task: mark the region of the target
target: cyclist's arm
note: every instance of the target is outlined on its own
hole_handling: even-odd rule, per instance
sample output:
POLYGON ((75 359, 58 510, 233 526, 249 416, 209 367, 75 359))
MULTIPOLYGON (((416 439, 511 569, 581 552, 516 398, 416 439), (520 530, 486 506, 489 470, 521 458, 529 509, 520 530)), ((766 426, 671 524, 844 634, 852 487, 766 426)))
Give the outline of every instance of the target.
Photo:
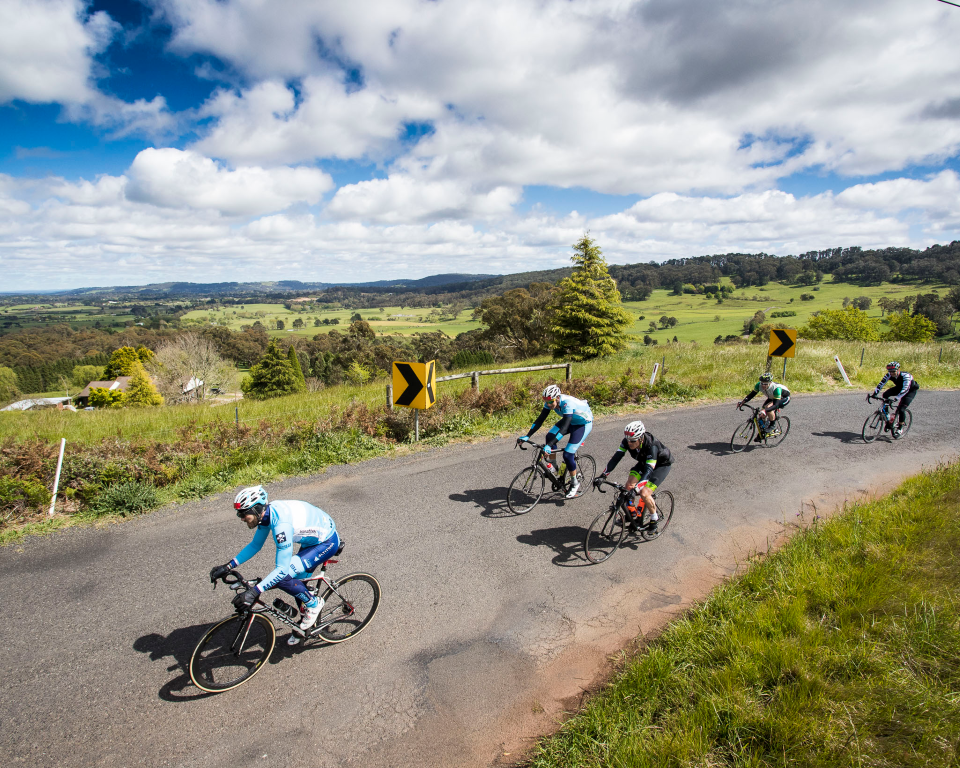
POLYGON ((229 566, 235 568, 247 561, 260 551, 269 533, 269 527, 261 526, 257 529, 250 543, 245 547, 241 551, 237 556, 230 561, 229 566))
POLYGON ((625 454, 625 448, 621 445, 608 462, 603 474, 608 475, 614 470, 625 454))
POLYGON ((528 438, 537 432, 549 414, 551 409, 546 407, 545 407, 532 425, 527 435, 528 438))
POLYGON ((774 393, 771 397, 771 399, 777 401, 781 400, 784 396, 785 389, 781 385, 777 385, 774 393))
POLYGON ((873 392, 873 396, 876 397, 879 395, 880 391, 884 385, 891 377, 889 371, 880 381, 873 392))
POLYGON ((652 442, 650 446, 648 454, 640 479, 641 483, 646 481, 656 467, 660 452, 655 442, 652 442))
POLYGON ((744 397, 742 401, 744 403, 748 402, 754 398, 759 390, 757 386, 756 386, 748 392, 744 397))
POLYGON ((566 414, 552 427, 548 434, 545 442, 553 448, 555 448, 565 432, 570 426, 573 416, 572 414, 566 414))
POLYGON ((896 393, 894 396, 898 402, 910 389, 913 379, 911 375, 906 373, 902 373, 903 385, 900 392, 896 393))
POLYGON ((274 533, 276 548, 275 568, 257 585, 256 589, 262 593, 274 586, 286 575, 290 574, 290 566, 293 553, 294 533, 292 523, 283 523, 277 527, 274 533))

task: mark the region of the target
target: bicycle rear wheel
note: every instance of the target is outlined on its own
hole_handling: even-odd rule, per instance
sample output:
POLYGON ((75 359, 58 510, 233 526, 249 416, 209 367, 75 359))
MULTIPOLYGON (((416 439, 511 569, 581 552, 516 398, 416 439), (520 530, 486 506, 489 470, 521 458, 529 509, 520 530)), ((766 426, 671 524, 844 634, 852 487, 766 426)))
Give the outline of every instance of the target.
POLYGON ((649 525, 640 532, 643 539, 650 541, 659 537, 666 529, 672 520, 675 504, 675 500, 673 494, 667 490, 658 490, 653 496, 657 509, 658 517, 658 521, 649 525))
POLYGON ((877 439, 883 432, 884 428, 884 420, 882 415, 878 410, 865 419, 862 431, 862 439, 867 443, 871 443, 877 439))
POLYGON ((755 434, 755 427, 753 419, 751 419, 739 426, 732 436, 730 446, 731 450, 735 452, 741 452, 751 444, 755 434))
POLYGON ((617 506, 599 513, 591 524, 584 539, 584 551, 587 558, 591 563, 601 563, 610 557, 620 545, 625 535, 626 529, 626 522, 621 508, 617 506))
POLYGON ((273 651, 276 633, 273 623, 263 615, 246 613, 232 616, 216 624, 206 632, 194 650, 189 663, 189 673, 192 681, 200 689, 207 692, 222 692, 237 687, 251 678, 260 670, 273 651))
POLYGON ((572 498, 579 498, 591 487, 596 474, 596 463, 594 458, 587 454, 577 454, 577 476, 580 482, 578 493, 572 498))
POLYGON ((772 447, 779 445, 786 436, 790 428, 790 421, 788 417, 781 414, 774 423, 772 431, 765 440, 765 445, 772 447))
POLYGON ((520 471, 511 483, 508 491, 507 502, 509 508, 515 515, 524 514, 532 510, 543 496, 545 484, 545 478, 533 465, 520 471))
POLYGON ((333 583, 332 588, 328 588, 324 595, 324 605, 317 623, 317 634, 328 643, 337 643, 342 642, 360 633, 369 623, 377 611, 381 597, 381 587, 373 576, 363 573, 355 573, 347 576, 333 583))
POLYGON ((901 432, 899 436, 894 434, 893 437, 896 440, 903 438, 909 430, 912 423, 912 415, 909 410, 905 410, 904 413, 905 418, 901 432))

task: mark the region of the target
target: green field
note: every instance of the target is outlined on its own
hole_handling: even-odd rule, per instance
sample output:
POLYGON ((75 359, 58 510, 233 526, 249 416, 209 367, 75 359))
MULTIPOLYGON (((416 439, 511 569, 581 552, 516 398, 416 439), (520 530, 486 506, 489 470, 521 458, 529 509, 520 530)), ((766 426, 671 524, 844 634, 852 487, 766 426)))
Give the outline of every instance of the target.
POLYGON ((121 326, 134 320, 134 316, 128 312, 126 305, 118 305, 113 311, 108 307, 102 313, 100 307, 77 304, 51 303, 8 305, 0 309, 0 329, 7 331, 23 328, 32 328, 61 323, 66 323, 76 328, 92 327, 99 322, 101 326, 121 326))
POLYGON ((805 324, 814 312, 824 309, 838 309, 842 307, 844 297, 854 298, 866 295, 875 303, 867 312, 870 317, 881 318, 881 311, 875 301, 884 296, 894 299, 939 290, 942 297, 950 286, 915 285, 884 283, 878 286, 861 287, 847 283, 833 283, 827 278, 818 286, 795 287, 772 283, 765 286, 739 289, 721 304, 714 299, 699 295, 672 295, 670 291, 663 289, 655 290, 647 300, 640 302, 625 302, 624 307, 634 316, 645 316, 644 320, 636 320, 628 330, 631 335, 642 337, 647 333, 661 344, 671 341, 675 335, 679 341, 695 341, 699 343, 711 343, 719 335, 741 334, 743 321, 749 319, 760 309, 768 315, 767 322, 779 322, 790 327, 799 327, 805 324), (649 321, 658 321, 664 315, 677 318, 678 324, 668 330, 648 331, 649 321), (771 311, 797 311, 797 316, 778 319, 769 319, 771 311), (800 294, 814 295, 814 300, 801 301, 800 294))
POLYGON ((213 309, 196 310, 186 313, 181 320, 182 326, 201 325, 221 325, 236 331, 259 320, 265 327, 270 336, 281 337, 289 335, 299 335, 309 337, 332 330, 346 331, 350 324, 350 317, 358 313, 380 336, 398 333, 405 335, 440 330, 452 337, 466 331, 480 328, 479 322, 472 320, 472 310, 465 310, 459 313, 455 320, 440 321, 429 317, 434 308, 389 307, 363 310, 349 309, 330 309, 301 312, 288 310, 281 304, 247 304, 213 309), (339 320, 338 325, 314 325, 316 320, 339 320), (302 329, 293 329, 293 322, 299 318, 305 323, 302 329), (276 320, 282 320, 285 326, 284 330, 276 330, 276 320))

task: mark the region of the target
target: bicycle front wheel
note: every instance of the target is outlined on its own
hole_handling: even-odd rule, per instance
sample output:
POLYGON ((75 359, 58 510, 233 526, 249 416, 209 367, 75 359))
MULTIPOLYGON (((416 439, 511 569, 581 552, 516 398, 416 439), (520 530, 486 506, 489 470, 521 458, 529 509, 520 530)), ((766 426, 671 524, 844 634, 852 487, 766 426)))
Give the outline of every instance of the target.
POLYGON ((247 613, 232 616, 220 622, 207 631, 194 650, 189 663, 189 673, 192 681, 200 689, 207 692, 223 692, 236 687, 252 678, 262 667, 273 651, 276 633, 273 623, 263 615, 247 613))
POLYGON ((666 529, 672 520, 675 504, 675 500, 672 492, 665 490, 659 490, 652 495, 657 509, 658 519, 656 523, 652 523, 640 531, 643 539, 650 541, 659 537, 666 529))
POLYGON ((739 426, 732 436, 730 446, 731 450, 735 452, 741 452, 751 444, 755 434, 755 427, 753 419, 751 419, 739 426))
POLYGON ((862 431, 862 439, 867 443, 871 443, 877 439, 882 433, 884 428, 884 420, 882 415, 878 410, 865 419, 862 431))
POLYGON ((323 596, 325 602, 317 623, 319 636, 328 643, 340 643, 360 633, 369 623, 377 611, 381 597, 381 589, 377 580, 371 575, 363 573, 355 573, 347 576, 333 583, 323 596))
POLYGON ((905 419, 903 424, 902 429, 899 435, 894 434, 893 437, 896 440, 900 439, 905 436, 909 430, 912 423, 912 415, 909 410, 905 410, 904 413, 905 419))
POLYGON ((535 507, 543 495, 545 484, 545 478, 533 465, 520 471, 511 483, 508 491, 507 502, 510 511, 517 515, 527 513, 535 507))
POLYGON ((577 477, 579 481, 579 488, 577 494, 572 498, 579 498, 591 487, 596 474, 596 463, 594 458, 587 454, 578 454, 576 458, 577 462, 577 477))
POLYGON ((584 542, 584 551, 587 558, 591 563, 601 563, 610 557, 620 545, 625 535, 626 523, 622 510, 619 506, 599 513, 589 527, 584 542))
POLYGON ((779 445, 786 436, 790 428, 790 419, 786 416, 779 416, 775 422, 772 431, 765 440, 765 444, 769 447, 773 447, 779 445))

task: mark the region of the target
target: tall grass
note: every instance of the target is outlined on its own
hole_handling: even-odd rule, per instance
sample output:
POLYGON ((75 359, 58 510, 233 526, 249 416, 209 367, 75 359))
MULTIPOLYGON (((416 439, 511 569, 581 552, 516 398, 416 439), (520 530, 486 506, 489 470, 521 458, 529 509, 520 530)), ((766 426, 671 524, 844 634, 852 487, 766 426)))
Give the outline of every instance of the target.
POLYGON ((621 674, 553 737, 540 744, 530 764, 536 768, 586 766, 955 766, 960 760, 960 564, 960 463, 914 477, 881 501, 853 506, 828 523, 800 532, 777 553, 757 563, 736 580, 716 590, 701 606, 670 626, 624 668, 621 674))
MULTIPOLYGON (((162 441, 176 440, 178 430, 198 425, 239 421, 252 426, 263 420, 292 421, 322 417, 335 408, 361 402, 373 408, 385 402, 385 377, 361 386, 339 385, 308 394, 293 395, 266 401, 241 400, 220 405, 186 405, 149 409, 112 409, 77 413, 49 410, 0 414, 0 438, 58 440, 63 436, 70 442, 94 442, 106 437, 139 438, 162 441)), ((831 391, 845 386, 833 358, 838 354, 853 385, 871 389, 883 375, 886 362, 895 358, 926 388, 960 388, 960 345, 951 342, 941 345, 897 343, 811 342, 799 341, 796 358, 787 360, 785 383, 793 393, 831 391)), ((574 378, 596 376, 616 379, 629 370, 632 375, 648 379, 655 363, 665 361, 664 374, 669 381, 698 388, 701 400, 739 397, 766 366, 767 344, 700 345, 689 343, 653 346, 634 346, 615 356, 573 365, 574 378)), ((471 385, 468 379, 439 383, 438 392, 458 394, 471 385)), ((481 377, 481 388, 492 383, 517 380, 516 374, 481 377)), ((539 381, 555 380, 563 371, 547 371, 523 375, 539 381)), ((544 364, 554 361, 545 357, 515 363, 510 366, 544 364)), ((774 359, 773 370, 778 381, 782 379, 782 360, 774 359)))

